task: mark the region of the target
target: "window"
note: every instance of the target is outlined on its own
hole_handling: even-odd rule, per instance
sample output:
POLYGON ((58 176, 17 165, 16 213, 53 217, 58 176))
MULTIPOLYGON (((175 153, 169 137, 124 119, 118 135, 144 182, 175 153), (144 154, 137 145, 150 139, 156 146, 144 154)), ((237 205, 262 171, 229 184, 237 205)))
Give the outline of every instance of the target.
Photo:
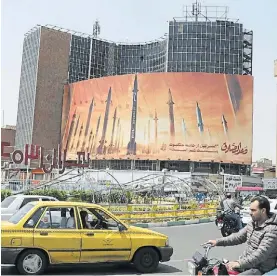
POLYGON ((50 198, 41 198, 42 201, 54 201, 54 199, 50 198))
POLYGON ((17 224, 30 210, 34 208, 35 205, 33 203, 29 203, 27 204, 16 212, 9 220, 9 222, 14 223, 12 224, 17 224))
POLYGON ((1 204, 1 208, 8 208, 12 203, 12 201, 13 203, 16 197, 11 196, 6 198, 5 198, 1 204))
POLYGON ((43 208, 39 208, 27 221, 24 225, 24 228, 34 228, 36 225, 38 221, 43 213, 45 209, 45 207, 41 207, 43 208))
POLYGON ((24 198, 22 203, 20 207, 21 208, 27 204, 28 203, 34 201, 39 201, 39 198, 24 198))
POLYGON ((67 207, 59 208, 54 208, 50 207, 52 208, 48 208, 42 217, 37 227, 37 228, 42 229, 76 229, 76 219, 75 212, 74 208, 67 207))
POLYGON ((99 209, 90 209, 91 212, 96 216, 99 221, 100 219, 100 224, 102 228, 102 229, 113 230, 118 230, 118 222, 116 221, 105 212, 99 209))

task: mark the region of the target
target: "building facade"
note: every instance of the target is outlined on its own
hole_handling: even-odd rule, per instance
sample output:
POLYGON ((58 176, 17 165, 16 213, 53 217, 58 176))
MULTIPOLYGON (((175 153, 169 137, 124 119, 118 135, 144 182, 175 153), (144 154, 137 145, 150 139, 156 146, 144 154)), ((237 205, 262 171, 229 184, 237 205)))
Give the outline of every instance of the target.
MULTIPOLYGON (((274 63, 274 75, 276 82, 276 92, 277 90, 277 60, 275 60, 274 63)), ((276 166, 277 164, 277 126, 276 128, 276 166)), ((277 112, 276 114, 276 124, 277 122, 277 112)), ((277 170, 276 172, 276 179, 277 177, 277 170)))
MULTIPOLYGON (((79 33, 52 26, 38 26, 29 31, 25 36, 23 50, 18 110, 17 123, 17 130, 15 142, 17 148, 23 149, 25 144, 34 144, 43 146, 48 150, 60 144, 62 116, 63 88, 65 83, 73 83, 79 81, 106 76, 138 73, 161 72, 201 72, 252 75, 252 49, 253 33, 244 29, 243 24, 228 20, 227 13, 223 15, 208 17, 209 7, 200 8, 194 5, 191 11, 186 13, 183 18, 175 18, 169 22, 167 35, 152 42, 127 44, 128 43, 118 43, 102 40, 92 35, 79 33)), ((152 162, 149 166, 147 161, 140 161, 145 169, 152 169, 157 166, 152 162)), ((167 166, 178 169, 179 165, 173 165, 171 163, 167 166)), ((211 170, 212 163, 209 167, 201 170, 211 170)), ((100 168, 102 164, 98 160, 100 168)), ((218 170, 218 166, 212 170, 218 170)))

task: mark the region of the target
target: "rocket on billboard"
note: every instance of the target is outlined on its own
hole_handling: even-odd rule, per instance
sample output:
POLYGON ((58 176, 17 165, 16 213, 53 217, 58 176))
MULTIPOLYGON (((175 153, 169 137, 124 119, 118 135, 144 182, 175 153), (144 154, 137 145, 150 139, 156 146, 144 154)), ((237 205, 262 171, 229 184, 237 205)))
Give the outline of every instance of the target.
POLYGON ((237 75, 225 75, 226 84, 228 93, 232 107, 232 109, 235 116, 236 114, 240 108, 240 104, 242 99, 242 90, 237 75))
POLYGON ((88 113, 88 117, 87 118, 85 131, 83 139, 82 147, 81 151, 84 151, 88 142, 88 137, 89 129, 91 122, 91 118, 94 105, 94 98, 93 98, 90 105, 88 113))
POLYGON ((196 109, 197 121, 197 125, 200 133, 204 132, 204 126, 202 118, 201 110, 199 106, 198 102, 196 102, 196 109))
POLYGON ((228 125, 224 115, 223 114, 221 118, 222 122, 223 128, 225 134, 227 135, 228 131, 228 125))
POLYGON ((85 133, 85 138, 88 134, 89 128, 91 120, 91 117, 94 105, 94 98, 93 98, 90 105, 87 119, 85 133))
POLYGON ((89 137, 88 143, 86 148, 86 152, 89 152, 91 139, 92 139, 93 131, 91 131, 89 137))
POLYGON ((153 120, 155 121, 155 149, 157 153, 158 150, 158 121, 157 112, 155 108, 155 116, 153 120))
POLYGON ((135 75, 135 77, 133 91, 132 112, 131 119, 131 121, 130 140, 127 146, 127 155, 136 155, 136 129, 137 111, 137 100, 138 86, 137 75, 135 75))
POLYGON ((183 135, 184 133, 185 137, 187 132, 186 125, 183 117, 182 121, 182 125, 183 135))
POLYGON ((92 150, 92 154, 95 154, 97 139, 98 141, 99 126, 100 128, 101 114, 98 118, 97 124, 95 137, 93 146, 92 150))
POLYGON ((113 144, 114 138, 115 126, 117 115, 117 107, 116 107, 114 112, 113 121, 112 131, 111 140, 108 150, 109 155, 110 154, 113 153, 113 149, 114 145, 113 144))
POLYGON ((71 151, 74 147, 76 136, 79 125, 80 116, 79 114, 77 121, 76 127, 75 128, 73 141, 71 145, 71 149, 70 147, 71 151))
POLYGON ((76 151, 78 151, 80 143, 80 140, 82 136, 83 128, 83 123, 82 123, 79 134, 79 137, 76 148, 76 151))
POLYGON ((174 114, 173 106, 175 103, 173 101, 171 91, 169 88, 168 95, 168 101, 167 103, 169 107, 169 113, 170 129, 170 138, 171 142, 174 142, 175 132, 174 114))
POLYGON ((116 137, 115 144, 115 151, 116 151, 119 139, 120 131, 120 118, 118 118, 117 125, 116 137))
POLYGON ((75 108, 75 112, 74 112, 70 126, 68 137, 66 145, 66 149, 68 149, 68 148, 72 143, 74 126, 75 126, 76 113, 76 109, 75 108))
POLYGON ((99 145, 97 150, 97 154, 105 154, 104 145, 106 141, 106 134, 108 122, 109 112, 111 101, 111 87, 110 87, 107 98, 106 103, 106 107, 104 120, 102 132, 102 136, 100 141, 100 145, 99 145))

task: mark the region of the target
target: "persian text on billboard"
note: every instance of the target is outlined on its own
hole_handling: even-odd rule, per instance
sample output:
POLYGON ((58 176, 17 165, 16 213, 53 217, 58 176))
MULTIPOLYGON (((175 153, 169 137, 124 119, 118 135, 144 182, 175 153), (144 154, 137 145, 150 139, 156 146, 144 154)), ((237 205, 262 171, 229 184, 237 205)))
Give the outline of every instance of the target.
POLYGON ((67 106, 64 110, 63 118, 68 118, 63 131, 63 149, 67 149, 68 159, 74 159, 78 151, 89 152, 91 158, 106 159, 136 159, 183 160, 229 162, 250 164, 252 153, 252 110, 253 106, 252 77, 248 76, 201 73, 152 73, 146 74, 115 76, 101 78, 75 83, 70 85, 71 94, 69 111, 67 106))

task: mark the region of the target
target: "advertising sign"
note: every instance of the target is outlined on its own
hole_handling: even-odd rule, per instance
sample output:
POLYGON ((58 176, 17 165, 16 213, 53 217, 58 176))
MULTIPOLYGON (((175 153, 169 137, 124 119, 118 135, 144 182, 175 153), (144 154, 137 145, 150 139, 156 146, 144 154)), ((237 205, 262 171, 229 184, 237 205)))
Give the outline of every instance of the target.
POLYGON ((264 189, 265 190, 277 190, 277 179, 275 178, 271 179, 263 179, 264 189))
POLYGON ((232 75, 201 73, 149 73, 145 74, 114 76, 93 79, 70 84, 70 96, 64 104, 62 117, 67 121, 63 123, 62 134, 62 148, 67 150, 67 159, 75 160, 77 151, 90 153, 90 159, 123 159, 166 160, 189 160, 207 162, 242 163, 251 164, 252 148, 252 129, 253 89, 252 76, 232 75))
POLYGON ((236 188, 242 186, 242 177, 239 175, 234 175, 224 174, 224 191, 227 192, 234 193, 236 190, 236 188))

